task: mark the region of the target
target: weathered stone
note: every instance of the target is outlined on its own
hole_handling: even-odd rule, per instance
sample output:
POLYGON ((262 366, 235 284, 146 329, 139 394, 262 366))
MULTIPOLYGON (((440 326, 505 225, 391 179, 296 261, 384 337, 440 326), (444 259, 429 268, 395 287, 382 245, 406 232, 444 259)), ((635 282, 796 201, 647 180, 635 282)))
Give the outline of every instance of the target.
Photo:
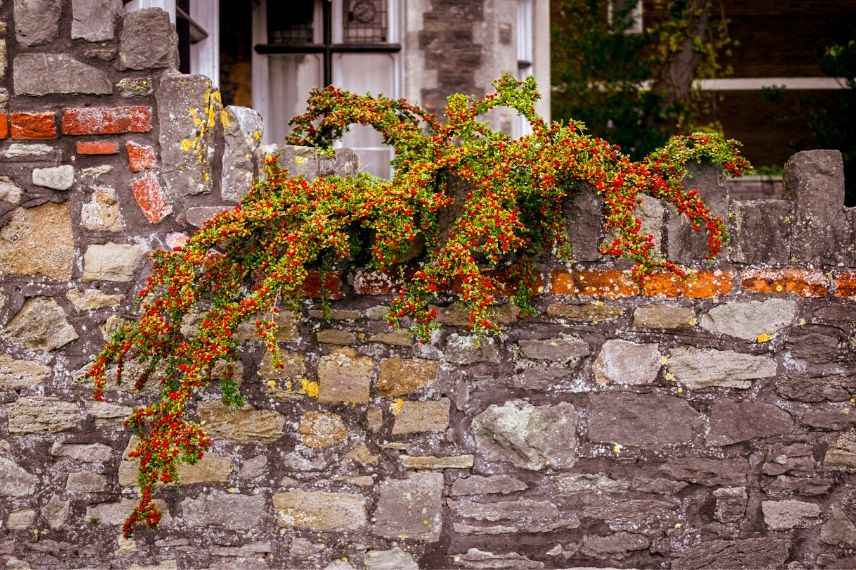
POLYGON ((798 416, 800 423, 815 428, 838 431, 843 431, 856 424, 856 415, 851 413, 853 407, 848 403, 834 403, 832 404, 823 403, 814 405, 794 407, 794 411, 798 412, 798 416))
POLYGON ((645 550, 650 545, 650 541, 642 535, 625 532, 621 532, 605 536, 585 535, 583 538, 581 553, 587 556, 603 559, 624 559, 634 551, 645 550))
POLYGON ((762 488, 767 496, 775 498, 795 495, 804 496, 817 496, 826 495, 835 483, 834 479, 826 477, 810 476, 806 477, 782 475, 771 479, 766 479, 762 480, 762 488))
POLYGON ((661 355, 656 344, 639 344, 618 339, 612 339, 605 342, 594 364, 593 369, 596 381, 600 384, 616 384, 623 385, 652 384, 656 379, 661 366, 661 355))
MULTIPOLYGON (((122 525, 128 515, 130 515, 137 503, 137 499, 123 499, 118 502, 112 503, 104 503, 88 507, 85 516, 86 521, 95 524, 114 526, 122 525)), ((153 501, 155 505, 162 513, 161 526, 170 526, 172 521, 168 507, 164 501, 157 499, 153 501)))
POLYGON ((568 469, 576 463, 577 429, 577 412, 571 403, 536 406, 522 400, 512 400, 501 405, 492 405, 473 419, 471 428, 480 454, 490 461, 509 461, 516 466, 532 470, 541 470, 548 466, 557 469, 568 469))
POLYGON ((116 427, 126 419, 131 414, 132 410, 130 407, 108 402, 100 401, 92 401, 86 403, 86 413, 94 419, 96 428, 109 427, 116 427))
POLYGON ((491 337, 483 338, 477 338, 471 335, 461 335, 454 333, 447 338, 445 356, 450 362, 463 365, 473 364, 481 362, 490 362, 497 363, 500 359, 499 351, 495 339, 491 337))
POLYGON ((791 201, 767 199, 763 200, 734 201, 734 229, 732 234, 731 259, 738 262, 749 263, 787 264, 789 257, 790 233, 793 205, 791 201))
POLYGON ((319 393, 319 401, 325 403, 363 403, 368 402, 370 395, 370 387, 374 373, 374 363, 371 358, 359 356, 353 349, 343 348, 321 358, 318 365, 319 393))
POLYGON ((118 59, 116 63, 117 68, 121 70, 131 69, 138 70, 161 68, 177 68, 179 59, 178 48, 178 36, 169 19, 169 15, 163 10, 156 8, 128 11, 124 17, 120 38, 118 59))
POLYGON ((59 204, 47 203, 34 208, 21 208, 14 210, 9 221, 0 231, 0 275, 14 275, 39 276, 60 281, 67 281, 71 279, 75 255, 74 241, 69 204, 59 204))
POLYGON ((76 39, 82 39, 92 42, 104 41, 113 39, 116 20, 121 15, 122 3, 118 0, 72 0, 72 19, 71 38, 76 39))
POLYGON ((474 475, 467 477, 455 479, 451 489, 451 495, 455 496, 466 495, 495 494, 507 494, 525 490, 529 487, 524 482, 510 475, 505 475, 483 476, 474 475))
POLYGON ((49 43, 58 36, 60 20, 62 9, 62 0, 14 0, 14 19, 16 38, 17 42, 28 47, 49 43))
POLYGON ((325 176, 336 175, 341 176, 348 176, 356 174, 359 169, 359 157, 353 149, 349 148, 337 148, 332 155, 321 153, 317 153, 318 169, 318 176, 325 176))
POLYGON ((581 523, 575 514, 562 514, 553 502, 519 499, 513 501, 477 502, 471 499, 448 501, 452 512, 462 518, 496 524, 484 525, 474 525, 468 522, 454 524, 455 531, 464 534, 504 534, 524 532, 549 532, 566 528, 577 528, 581 523))
MULTIPOLYGON (((156 96, 160 129, 159 138, 161 150, 162 173, 169 195, 180 198, 211 191, 211 170, 210 159, 213 140, 212 132, 196 139, 198 131, 207 119, 208 108, 211 103, 211 80, 203 75, 185 75, 170 70, 161 77, 156 96)), ((131 13, 139 14, 148 10, 131 13)))
POLYGON ((338 415, 314 411, 307 411, 301 418, 298 430, 301 442, 305 445, 312 448, 325 448, 340 444, 346 440, 348 435, 347 427, 338 415))
POLYGON ((343 346, 352 345, 357 343, 357 337, 355 333, 351 331, 338 329, 321 329, 316 334, 316 339, 319 343, 326 344, 330 344, 343 346))
POLYGON ((290 491, 273 494, 273 504, 278 522, 284 526, 325 532, 357 530, 367 525, 366 498, 360 495, 345 493, 290 491))
POLYGON ((848 400, 851 393, 856 393, 856 378, 849 378, 841 376, 806 378, 776 378, 776 390, 783 398, 802 402, 817 403, 826 401, 833 402, 842 402, 848 400))
POLYGON ((614 392, 614 393, 591 394, 591 416, 589 422, 589 439, 597 442, 616 443, 646 447, 688 442, 693 438, 694 427, 701 421, 701 416, 683 399, 655 394, 631 394, 614 392))
POLYGON ((266 518, 266 502, 264 497, 260 495, 247 495, 227 493, 219 490, 214 490, 194 498, 185 498, 180 504, 180 511, 183 522, 191 527, 210 526, 219 526, 229 530, 237 531, 258 528, 263 524, 266 518))
MULTIPOLYGON (((442 324, 452 326, 464 327, 469 325, 469 310, 465 304, 460 302, 456 302, 446 307, 435 307, 438 312, 437 321, 442 324)), ((507 325, 516 321, 519 311, 518 307, 511 303, 506 303, 502 305, 489 307, 487 311, 487 318, 496 323, 502 325, 507 325)))
POLYGON ((283 351, 281 349, 280 354, 282 361, 282 366, 278 368, 273 365, 271 353, 266 352, 259 367, 258 372, 259 377, 266 380, 295 380, 301 377, 306 373, 305 358, 303 354, 299 352, 283 351))
POLYGON ((91 472, 75 472, 68 475, 66 486, 67 493, 93 493, 105 491, 108 484, 107 480, 100 474, 91 472))
MULTIPOLYGON (((279 310, 273 317, 274 324, 276 325, 275 335, 278 342, 289 342, 298 340, 300 337, 298 325, 299 321, 299 316, 292 311, 288 310, 279 310)), ((236 338, 241 341, 259 340, 256 330, 255 319, 251 317, 239 326, 236 332, 236 338)))
POLYGON ((118 201, 115 189, 107 186, 98 186, 94 190, 89 201, 84 203, 81 208, 81 225, 86 229, 94 231, 119 232, 125 229, 125 222, 118 201))
POLYGON ((398 547, 391 548, 393 549, 383 551, 371 550, 367 552, 365 558, 366 570, 420 570, 418 565, 410 555, 398 547))
POLYGON ((42 510, 42 514, 51 529, 58 530, 64 527, 68 518, 71 513, 71 501, 62 500, 58 495, 52 495, 52 497, 42 510))
POLYGON ((85 252, 83 261, 84 263, 82 281, 98 281, 127 282, 133 280, 135 272, 144 255, 144 251, 140 246, 114 243, 90 245, 85 252))
POLYGON ((715 515, 716 520, 725 523, 741 521, 744 516, 748 500, 748 496, 745 487, 725 487, 714 490, 713 494, 716 500, 715 515))
POLYGON ((850 431, 839 436, 829 448, 826 452, 824 460, 824 465, 829 468, 850 471, 856 471, 856 432, 850 431))
POLYGON ((27 471, 18 465, 10 459, 0 456, 0 496, 11 497, 20 497, 34 495, 38 484, 38 478, 27 471))
POLYGON ((67 321, 65 312, 52 298, 40 297, 35 297, 27 300, 20 310, 8 324, 4 332, 5 337, 30 349, 48 352, 59 348, 79 338, 73 326, 67 321))
POLYGON ((724 485, 735 486, 745 486, 748 480, 749 468, 748 460, 742 458, 726 459, 721 460, 696 457, 673 458, 667 463, 659 467, 659 471, 673 478, 683 480, 691 483, 712 486, 724 485))
POLYGON ((590 353, 590 347, 585 341, 577 337, 571 337, 569 338, 557 338, 545 340, 522 340, 518 343, 520 347, 521 353, 524 357, 532 359, 562 362, 580 358, 590 353))
POLYGON ((263 455, 260 455, 246 460, 241 467, 238 476, 240 479, 247 480, 254 479, 260 477, 266 473, 268 461, 267 457, 263 455))
POLYGON ((394 346, 408 347, 413 345, 414 339, 413 334, 405 331, 395 331, 393 332, 383 332, 372 335, 369 339, 369 341, 394 346))
POLYGON ((16 205, 20 204, 24 191, 23 189, 18 186, 10 179, 4 176, 0 176, 0 199, 10 205, 16 205))
POLYGON ((691 389, 702 389, 715 386, 745 389, 749 388, 755 379, 774 377, 777 371, 777 364, 770 356, 745 354, 732 351, 723 351, 712 349, 700 349, 692 347, 679 347, 671 350, 668 363, 668 369, 674 375, 676 380, 691 389))
POLYGON ((557 476, 553 478, 556 487, 560 493, 599 492, 613 492, 624 491, 629 488, 629 484, 625 481, 621 481, 613 479, 601 473, 590 474, 588 473, 580 474, 565 474, 557 476))
POLYGON ((51 376, 51 368, 34 361, 18 360, 4 354, 0 354, 0 391, 7 390, 14 390, 30 388, 39 384, 51 376))
POLYGON ((793 429, 793 421, 789 414, 778 407, 774 405, 761 402, 751 401, 720 400, 713 403, 711 407, 710 418, 710 428, 705 439, 709 445, 722 446, 755 439, 788 433, 793 429))
POLYGON ((66 54, 60 53, 24 53, 16 56, 13 63, 13 73, 15 94, 35 96, 66 94, 79 94, 108 95, 112 93, 112 84, 107 74, 98 68, 81 62, 66 54))
MULTIPOLYGON (((666 225, 667 247, 667 257, 680 263, 689 263, 702 261, 708 256, 707 233, 703 231, 699 232, 693 230, 690 222, 672 205, 667 205, 668 214, 666 225)), ((728 189, 723 172, 719 167, 707 165, 689 165, 690 173, 685 182, 686 188, 694 188, 698 190, 699 196, 713 216, 723 219, 727 218, 728 189)), ((723 258, 725 253, 723 248, 717 258, 723 258)))
POLYGON ((280 414, 271 410, 259 410, 246 406, 240 409, 230 408, 218 401, 210 401, 200 404, 199 409, 200 418, 204 421, 208 432, 212 435, 244 443, 253 442, 274 442, 283 435, 285 418, 280 414))
MULTIPOLYGON (((541 569, 545 567, 543 562, 533 560, 524 555, 514 552, 495 553, 474 548, 470 548, 465 554, 458 554, 454 556, 455 563, 463 568, 478 569, 507 568, 513 568, 519 570, 541 569)), ((588 570, 583 568, 576 569, 577 570, 588 570)))
POLYGON ((655 499, 635 499, 622 496, 617 500, 615 495, 595 493, 581 496, 584 506, 582 511, 578 513, 581 518, 601 519, 611 531, 641 532, 657 534, 673 528, 679 519, 679 502, 673 498, 655 499))
POLYGON ((114 453, 112 448, 101 443, 85 444, 64 443, 61 441, 55 441, 51 448, 51 455, 57 457, 65 457, 80 462, 95 462, 104 463, 111 460, 114 453))
POLYGON ((435 469, 439 470, 452 469, 471 469, 474 464, 474 455, 465 454, 467 455, 447 456, 441 456, 441 457, 429 455, 423 456, 400 455, 403 466, 408 469, 435 469))
POLYGON ((407 539, 428 542, 438 542, 442 528, 442 495, 444 480, 442 473, 410 473, 406 479, 397 480, 389 479, 382 482, 379 487, 379 496, 374 517, 373 533, 385 538, 397 540, 407 539))
POLYGON ((436 401, 405 401, 393 424, 392 435, 399 435, 424 432, 442 432, 448 427, 449 423, 450 400, 446 397, 436 401))
POLYGON ((188 208, 185 212, 185 219, 191 226, 199 228, 203 226, 214 217, 221 213, 233 209, 227 206, 200 206, 188 208))
POLYGON ((116 88, 120 96, 125 98, 134 97, 141 97, 150 95, 154 92, 152 79, 149 77, 127 77, 119 80, 116 84, 116 88))
POLYGON ((123 295, 119 294, 111 294, 105 293, 97 289, 71 289, 66 293, 66 297, 78 311, 87 311, 110 307, 116 307, 123 301, 123 295))
POLYGON ((6 406, 9 422, 9 432, 14 434, 29 433, 53 433, 70 430, 76 427, 82 418, 77 404, 50 397, 21 397, 6 406))
POLYGON ((27 529, 34 524, 37 512, 31 509, 25 509, 20 511, 10 512, 7 522, 7 528, 11 530, 20 530, 27 529))
POLYGON ((845 187, 842 154, 837 150, 810 150, 796 153, 786 161, 783 180, 786 198, 793 201, 795 216, 790 253, 790 261, 796 264, 811 263, 830 265, 845 261, 843 244, 848 237, 843 210, 845 187))
POLYGON ((569 231, 569 240, 572 247, 571 252, 575 261, 595 261, 601 258, 598 248, 602 226, 601 200, 593 188, 587 186, 577 190, 570 198, 566 210, 567 227, 569 231))
POLYGON ((828 545, 846 548, 852 548, 856 547, 856 526, 839 507, 833 507, 831 515, 821 528, 820 535, 820 541, 828 545))
POLYGON ((49 188, 57 190, 68 190, 73 185, 74 179, 74 168, 70 165, 63 165, 61 166, 46 168, 37 168, 32 170, 32 183, 35 185, 49 188))
POLYGON ((249 108, 229 105, 225 109, 223 128, 225 141, 222 162, 222 169, 221 194, 223 200, 237 202, 241 200, 251 189, 254 172, 254 157, 262 138, 263 122, 261 115, 256 111, 249 108))
POLYGON ((547 307, 546 312, 547 316, 555 318, 560 318, 572 321, 597 323, 614 320, 623 315, 623 310, 621 307, 601 302, 591 302, 593 303, 574 304, 552 303, 547 307))
POLYGON ((761 505, 766 525, 773 530, 785 530, 795 528, 802 528, 818 524, 821 511, 817 504, 794 500, 784 500, 780 501, 762 501, 761 505))
POLYGON ((389 397, 400 397, 409 395, 422 388, 433 384, 437 381, 439 366, 437 362, 423 359, 406 359, 394 357, 381 360, 379 367, 379 371, 377 387, 380 392, 389 397))
POLYGON ((701 327, 713 333, 731 336, 747 340, 754 340, 762 334, 773 335, 792 323, 796 315, 796 301, 788 299, 769 299, 762 301, 729 302, 715 307, 701 318, 701 327))
POLYGON ((131 181, 131 192, 139 208, 148 222, 152 224, 157 224, 173 212, 173 199, 161 184, 158 175, 151 171, 147 171, 131 181))
POLYGON ((737 540, 715 540, 698 543, 681 554, 672 561, 672 568, 679 570, 688 570, 744 568, 750 568, 754 570, 773 570, 782 568, 789 557, 790 544, 788 540, 769 537, 760 537, 737 540))

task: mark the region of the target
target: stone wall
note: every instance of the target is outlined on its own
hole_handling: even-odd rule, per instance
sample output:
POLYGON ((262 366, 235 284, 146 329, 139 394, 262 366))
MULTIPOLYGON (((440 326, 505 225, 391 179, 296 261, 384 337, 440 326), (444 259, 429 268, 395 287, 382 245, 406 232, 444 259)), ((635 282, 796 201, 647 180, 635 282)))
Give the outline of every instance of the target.
POLYGON ((719 173, 700 168, 693 182, 732 227, 733 243, 711 267, 699 261, 703 244, 662 203, 646 199, 640 209, 664 252, 699 269, 687 282, 663 275, 639 289, 620 264, 599 258, 599 206, 593 195, 582 193, 569 205, 577 264, 545 267, 537 317, 523 318, 506 306, 497 310, 507 329, 500 337, 475 341, 461 326, 466 319, 455 305, 440 309, 445 327, 427 345, 415 344, 408 333, 388 330, 382 320, 392 284, 361 271, 331 277, 333 320, 324 322, 317 303, 281 316, 279 335, 288 360, 284 371, 272 369, 259 344, 248 340, 242 360, 230 372, 240 376, 249 404, 242 410, 224 409, 214 389, 204 394, 196 411, 216 440, 212 451, 198 465, 182 467, 182 484, 158 491, 166 515, 161 529, 122 539, 119 526, 134 504, 136 465, 125 456, 131 441, 121 422, 133 407, 152 395, 111 388, 104 403, 93 402, 81 371, 118 319, 134 317, 131 301, 146 274, 146 252, 178 245, 213 213, 238 199, 248 186, 259 154, 274 150, 293 171, 309 175, 354 172, 357 163, 347 149, 326 160, 307 148, 258 149, 260 119, 251 109, 225 108, 225 129, 200 129, 218 109, 206 78, 175 74, 175 36, 163 12, 145 11, 126 15, 110 0, 14 0, 1 5, 3 113, 0 117, 0 272, 0 344, 0 558, 8 568, 274 568, 379 569, 632 567, 637 568, 841 568, 856 565, 856 360, 856 260, 853 210, 844 209, 841 155, 831 151, 800 152, 788 164, 781 196, 733 195, 719 173))

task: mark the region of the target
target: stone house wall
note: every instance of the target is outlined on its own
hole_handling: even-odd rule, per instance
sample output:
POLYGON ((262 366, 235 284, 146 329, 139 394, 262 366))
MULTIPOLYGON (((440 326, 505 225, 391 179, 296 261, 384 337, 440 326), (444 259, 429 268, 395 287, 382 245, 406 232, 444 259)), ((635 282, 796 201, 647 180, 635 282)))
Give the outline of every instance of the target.
POLYGON ((273 150, 293 171, 311 176, 355 171, 354 155, 345 149, 329 160, 301 147, 258 148, 260 117, 249 109, 226 108, 222 131, 201 129, 219 109, 207 78, 175 74, 175 35, 164 13, 154 10, 124 15, 111 0, 16 0, 0 3, 2 113, 0 117, 0 327, 0 558, 7 568, 275 568, 379 569, 632 567, 637 568, 838 568, 856 565, 856 359, 856 259, 853 210, 844 209, 841 157, 834 151, 801 152, 788 163, 781 197, 737 200, 718 173, 700 169, 694 181, 713 208, 729 220, 734 241, 713 266, 700 262, 703 243, 659 201, 645 200, 641 207, 646 225, 669 255, 700 270, 686 283, 667 275, 640 289, 619 264, 599 257, 599 206, 593 195, 582 193, 569 205, 577 264, 544 268, 538 317, 522 318, 505 306, 497 315, 509 326, 501 336, 476 342, 461 326, 465 319, 455 305, 440 310, 444 328, 425 346, 382 323, 391 284, 365 272, 331 276, 332 321, 323 322, 317 305, 307 304, 303 314, 282 313, 279 333, 289 366, 274 371, 252 340, 236 367, 249 403, 245 410, 224 410, 215 388, 203 395, 196 411, 216 441, 201 463, 182 468, 182 484, 158 491, 166 514, 162 528, 122 539, 119 527, 135 501, 135 465, 124 456, 131 442, 121 420, 149 395, 113 387, 104 402, 93 402, 81 372, 117 319, 133 317, 132 300, 146 274, 146 252, 177 246, 210 215, 236 201, 249 185, 258 155, 273 150))

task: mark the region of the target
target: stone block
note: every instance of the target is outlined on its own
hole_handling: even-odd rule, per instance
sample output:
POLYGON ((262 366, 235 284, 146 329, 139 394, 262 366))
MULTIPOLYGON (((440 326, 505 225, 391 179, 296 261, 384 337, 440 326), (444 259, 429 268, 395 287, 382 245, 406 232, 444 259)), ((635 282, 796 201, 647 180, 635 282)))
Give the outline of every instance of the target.
POLYGON ((633 316, 633 326, 637 328, 660 329, 669 330, 688 329, 693 327, 696 322, 694 308, 672 305, 657 304, 651 305, 641 306, 635 309, 633 316))
POLYGON ((71 35, 72 39, 83 39, 92 43, 114 39, 116 21, 121 14, 123 6, 121 0, 72 0, 72 20, 71 35))
POLYGON ((312 448, 325 448, 337 445, 344 442, 348 435, 348 429, 338 414, 309 411, 303 414, 299 423, 298 432, 301 442, 305 445, 312 448))
POLYGON ((31 388, 43 382, 51 376, 51 368, 35 361, 21 360, 15 359, 5 354, 0 354, 0 391, 10 391, 31 388))
POLYGON ((499 475, 487 476, 472 475, 472 476, 459 478, 454 481, 451 488, 451 496, 471 495, 494 494, 508 494, 526 490, 528 487, 526 483, 510 475, 499 475))
POLYGON ((365 558, 366 570, 420 570, 418 565, 411 555, 402 550, 398 546, 388 550, 371 550, 367 552, 365 558))
POLYGON ((357 343, 357 335, 351 331, 331 328, 319 330, 316 334, 316 339, 318 343, 344 346, 353 345, 357 343))
POLYGON ((30 496, 34 494, 38 485, 38 478, 24 469, 8 458, 4 457, 0 457, 0 496, 9 497, 19 497, 30 496))
POLYGON ((107 74, 98 68, 79 61, 67 54, 59 53, 24 53, 16 56, 13 63, 13 75, 15 94, 33 96, 56 95, 108 95, 112 93, 113 86, 107 74))
POLYGON ((280 438, 283 434, 285 419, 281 414, 271 410, 259 410, 246 406, 240 409, 231 408, 218 401, 210 401, 199 404, 199 416, 205 423, 207 431, 213 436, 220 437, 242 443, 257 442, 273 442, 280 438))
POLYGON ((751 401, 722 400, 712 403, 710 417, 710 427, 706 437, 707 445, 718 446, 724 446, 745 441, 789 433, 793 428, 793 420, 789 414, 777 406, 763 402, 751 401))
POLYGON ((764 334, 772 336, 791 324, 796 317, 797 305, 794 300, 787 299, 769 299, 762 301, 735 301, 716 306, 703 316, 700 323, 702 328, 716 334, 728 335, 746 340, 753 340, 764 334))
POLYGON ((843 208, 845 187, 842 154, 837 150, 810 150, 796 153, 786 162, 783 177, 785 196, 794 202, 794 221, 789 261, 798 265, 808 263, 820 265, 831 265, 848 261, 843 258, 844 245, 849 233, 843 208))
POLYGON ((273 503, 278 524, 288 527, 325 532, 336 532, 358 530, 367 525, 366 498, 358 494, 300 491, 299 490, 273 494, 273 503))
POLYGON ((695 427, 701 423, 701 416, 683 399, 657 394, 633 394, 614 392, 594 394, 590 396, 591 403, 588 436, 591 441, 606 443, 615 443, 645 447, 655 447, 670 444, 687 443, 692 440, 695 427))
POLYGON ((7 325, 3 333, 6 338, 33 350, 48 352, 59 348, 79 338, 75 329, 67 320, 65 311, 51 298, 43 297, 35 297, 27 300, 19 311, 7 325))
POLYGON ((748 500, 748 496, 745 487, 725 487, 714 490, 713 494, 715 498, 715 511, 714 515, 717 520, 724 523, 739 523, 744 517, 748 500))
POLYGON ((252 188, 255 164, 254 159, 261 140, 264 122, 260 114, 251 108, 231 106, 226 106, 223 124, 224 140, 224 147, 222 161, 221 197, 225 201, 239 202, 252 188))
POLYGON ((601 258, 598 248, 602 229, 602 220, 601 201, 594 189, 587 186, 577 190, 568 201, 566 216, 568 228, 569 240, 572 250, 572 258, 577 261, 595 261, 601 258))
POLYGON ((3 176, 0 179, 0 200, 10 205, 16 205, 20 204, 23 193, 24 195, 24 190, 7 177, 3 176))
POLYGON ((34 185, 62 191, 70 189, 74 182, 74 167, 70 165, 64 165, 55 167, 33 169, 32 174, 32 182, 34 185))
POLYGON ((765 355, 755 355, 711 349, 700 349, 692 347, 678 347, 671 350, 668 362, 668 369, 675 376, 675 380, 692 389, 703 389, 716 386, 743 389, 750 388, 754 379, 775 377, 777 370, 777 363, 772 357, 765 355))
POLYGON ((214 490, 194 498, 186 498, 180 502, 180 511, 183 522, 191 527, 200 527, 215 526, 234 531, 245 531, 257 528, 263 525, 267 517, 265 498, 261 495, 248 495, 227 493, 220 490, 214 490))
POLYGON ((86 229, 94 231, 119 232, 125 230, 125 224, 115 189, 108 186, 96 186, 89 200, 81 205, 81 225, 86 229))
POLYGON ((479 453, 488 461, 509 461, 517 467, 532 470, 540 470, 549 467, 556 469, 567 469, 575 465, 577 441, 577 411, 570 403, 536 406, 522 400, 512 400, 500 405, 493 404, 473 419, 471 427, 479 453))
POLYGON ((405 359, 397 357, 382 359, 379 366, 379 371, 377 387, 380 392, 389 397, 400 397, 409 395, 422 388, 433 385, 437 381, 439 366, 437 362, 423 359, 405 359))
POLYGON ((452 469, 472 469, 474 462, 474 456, 469 454, 464 455, 448 456, 436 456, 428 455, 420 456, 402 455, 400 456, 403 467, 407 469, 429 469, 443 470, 452 469))
POLYGON ((318 172, 318 176, 350 176, 356 174, 359 169, 359 159, 357 154, 353 149, 347 148, 339 148, 334 150, 333 156, 327 156, 320 153, 317 154, 318 172))
POLYGON ((443 522, 442 512, 443 510, 442 497, 444 478, 441 473, 409 473, 406 479, 386 479, 379 485, 379 494, 374 519, 373 533, 379 536, 394 540, 406 539, 432 543, 439 541, 443 522))
POLYGON ((565 362, 578 359, 588 355, 591 351, 587 342, 578 337, 570 337, 568 338, 557 338, 541 340, 520 340, 518 344, 520 348, 521 355, 527 358, 538 360, 545 360, 559 362, 565 362))
POLYGON ((42 510, 42 516, 47 522, 49 527, 54 530, 58 530, 63 528, 71 513, 71 502, 61 499, 58 495, 54 494, 42 510))
POLYGON ((719 459, 711 459, 699 457, 685 457, 681 458, 670 458, 668 462, 658 468, 660 472, 674 479, 700 485, 713 486, 723 485, 732 486, 745 486, 748 481, 750 467, 748 462, 745 458, 719 459))
POLYGON ((604 536, 592 535, 584 535, 580 552, 584 555, 599 559, 620 559, 628 557, 632 552, 646 550, 650 545, 649 539, 642 535, 626 532, 620 532, 604 536))
POLYGON ((818 504, 795 500, 783 500, 781 501, 762 501, 761 505, 765 523, 771 530, 787 530, 795 528, 803 528, 819 524, 821 511, 818 504))
POLYGON ((771 537, 754 538, 730 540, 710 540, 697 543, 682 552, 672 560, 672 568, 676 570, 694 570, 720 568, 725 569, 737 568, 768 569, 776 569, 784 567, 790 555, 790 540, 771 537))
POLYGON ((159 137, 161 152, 162 175, 168 191, 173 197, 180 198, 211 191, 211 160, 213 153, 213 132, 200 136, 208 121, 208 114, 217 110, 210 109, 212 88, 211 80, 204 75, 185 75, 171 70, 162 75, 156 97, 158 105, 159 137))
POLYGON ((52 446, 50 452, 52 456, 68 458, 76 462, 91 463, 105 463, 111 460, 114 455, 114 450, 109 446, 99 443, 87 444, 65 443, 62 441, 56 441, 52 446))
POLYGON ((105 491, 108 485, 107 479, 100 474, 86 471, 80 472, 70 473, 67 478, 66 485, 66 491, 69 493, 95 493, 105 491))
POLYGON ((598 384, 612 384, 627 385, 650 384, 655 381, 661 367, 661 356, 657 344, 640 344, 619 339, 612 339, 605 342, 594 363, 593 369, 595 378, 598 384))
POLYGON ((481 362, 496 363, 500 362, 500 355, 496 340, 491 337, 478 338, 472 335, 462 335, 454 333, 448 336, 446 344, 445 356, 449 362, 462 365, 476 364, 481 362))
POLYGON ((401 435, 425 432, 443 432, 449 425, 450 400, 446 397, 436 401, 405 401, 400 411, 395 418, 392 431, 392 435, 401 435))
POLYGON ((119 70, 141 70, 165 68, 177 68, 179 60, 178 47, 178 37, 166 11, 158 8, 148 8, 148 9, 129 11, 124 16, 121 34, 119 40, 119 51, 116 65, 119 70))
POLYGON ((185 219, 191 226, 199 228, 203 226, 216 216, 233 208, 226 206, 200 206, 188 208, 185 212, 185 219))
POLYGON ((793 202, 782 200, 751 200, 734 202, 734 217, 730 257, 733 261, 750 264, 763 263, 774 265, 783 265, 788 263, 790 252, 790 244, 791 224, 793 220, 793 202))
POLYGON ((828 545, 846 548, 852 548, 856 547, 856 526, 838 506, 831 509, 831 515, 821 528, 820 535, 820 541, 828 545))
POLYGON ((22 510, 16 511, 10 513, 7 522, 7 528, 11 530, 23 530, 28 528, 34 524, 37 514, 35 510, 29 509, 22 510))
POLYGON ((140 246, 114 243, 89 245, 84 255, 82 281, 89 281, 129 282, 133 279, 137 268, 144 255, 144 251, 140 246))
POLYGON ((318 366, 319 392, 319 401, 325 403, 350 403, 355 404, 368 402, 370 395, 370 388, 374 374, 374 363, 371 358, 360 356, 353 349, 343 348, 320 358, 318 366))
MULTIPOLYGON (((667 257, 682 264, 688 264, 702 261, 708 257, 707 234, 704 228, 700 231, 693 231, 689 222, 674 206, 668 204, 667 209, 666 235, 667 239, 667 257)), ((698 190, 699 196, 713 216, 726 220, 728 211, 728 189, 723 172, 718 167, 706 165, 689 165, 690 172, 685 182, 685 187, 689 189, 694 188, 698 190)), ((724 248, 716 259, 721 259, 725 257, 724 248)))
POLYGON ((58 36, 63 1, 59 0, 14 0, 14 18, 16 41, 22 45, 28 47, 46 44, 54 40, 58 36))
POLYGON ((15 401, 5 406, 8 417, 9 433, 14 434, 47 433, 55 433, 75 429, 83 418, 79 408, 77 404, 50 397, 32 396, 34 397, 20 397, 15 401))
POLYGON ((856 472, 856 432, 850 431, 839 436, 832 444, 826 452, 824 460, 824 465, 832 469, 856 472))
POLYGON ((546 313, 548 317, 564 319, 576 322, 586 322, 597 323, 611 321, 616 319, 623 315, 623 310, 621 307, 600 302, 595 302, 591 303, 575 304, 553 303, 547 306, 546 313))
MULTIPOLYGON (((122 499, 118 502, 112 503, 103 503, 87 507, 84 519, 88 522, 101 525, 116 526, 122 525, 128 515, 130 515, 137 503, 137 499, 122 499)), ((161 526, 167 527, 171 526, 172 521, 167 504, 162 500, 157 499, 153 501, 155 505, 162 513, 161 526)))

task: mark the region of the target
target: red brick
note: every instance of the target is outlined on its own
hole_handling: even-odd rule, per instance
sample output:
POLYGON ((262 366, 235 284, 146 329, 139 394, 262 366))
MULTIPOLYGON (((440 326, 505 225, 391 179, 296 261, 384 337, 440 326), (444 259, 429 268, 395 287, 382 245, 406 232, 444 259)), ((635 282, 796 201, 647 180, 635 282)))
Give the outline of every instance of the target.
POLYGON ((78 155, 109 155, 118 154, 119 150, 118 143, 113 141, 78 141, 76 144, 76 151, 78 155))
POLYGON ((8 116, 4 113, 0 115, 0 140, 5 139, 8 135, 8 116))
POLYGON ((132 141, 127 141, 125 146, 128 157, 128 166, 130 171, 135 173, 150 169, 155 167, 157 161, 155 151, 153 147, 148 145, 139 144, 132 141))
POLYGON ((681 277, 671 272, 659 272, 643 277, 643 293, 647 296, 656 296, 674 298, 684 297, 693 298, 710 298, 727 294, 731 292, 732 288, 733 275, 729 272, 722 272, 700 271, 689 274, 685 277, 681 277))
POLYGON ((561 270, 554 270, 551 277, 551 289, 553 294, 562 295, 584 296, 613 298, 635 296, 639 294, 638 284, 634 282, 629 271, 607 270, 566 271, 561 270))
POLYGON ((148 173, 135 179, 131 183, 132 194, 147 220, 151 223, 158 223, 164 218, 172 212, 172 206, 167 194, 160 184, 157 177, 154 173, 148 173))
POLYGON ((13 113, 11 116, 11 130, 12 138, 18 140, 51 140, 57 138, 57 131, 54 112, 49 111, 47 112, 23 113, 13 113))
POLYGON ((91 107, 69 108, 64 110, 62 118, 62 133, 69 135, 89 135, 135 133, 145 133, 152 131, 152 111, 150 106, 120 106, 118 107, 91 107))
POLYGON ((741 286, 746 292, 779 295, 794 294, 805 297, 825 297, 829 289, 828 279, 819 271, 809 271, 798 269, 783 269, 781 270, 746 270, 741 277, 741 286))
MULTIPOLYGON (((341 299, 345 296, 342 290, 342 282, 341 275, 336 272, 326 272, 324 282, 325 294, 328 299, 335 300, 341 299)), ((308 271, 308 275, 304 283, 304 291, 308 298, 319 299, 322 297, 321 292, 321 273, 316 270, 308 271)))
POLYGON ((835 283, 835 291, 834 295, 837 297, 841 297, 856 298, 856 272, 845 272, 837 275, 835 283))

